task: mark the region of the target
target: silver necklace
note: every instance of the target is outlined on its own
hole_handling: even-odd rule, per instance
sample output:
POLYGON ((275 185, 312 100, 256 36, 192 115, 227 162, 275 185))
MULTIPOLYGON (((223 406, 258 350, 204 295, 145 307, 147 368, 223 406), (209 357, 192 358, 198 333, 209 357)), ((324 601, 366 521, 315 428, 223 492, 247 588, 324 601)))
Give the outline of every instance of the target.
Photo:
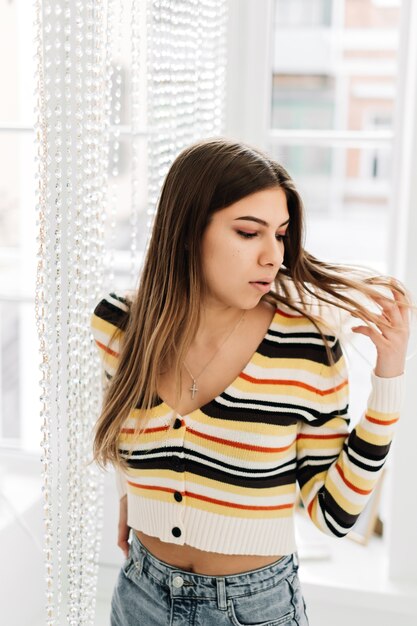
POLYGON ((190 376, 193 382, 191 388, 190 386, 191 397, 193 400, 198 391, 197 381, 201 376, 208 366, 219 352, 226 342, 231 336, 236 329, 243 320, 246 313, 246 309, 240 318, 222 342, 219 347, 202 369, 197 377, 193 376, 186 364, 183 360, 183 364, 187 372, 190 376))

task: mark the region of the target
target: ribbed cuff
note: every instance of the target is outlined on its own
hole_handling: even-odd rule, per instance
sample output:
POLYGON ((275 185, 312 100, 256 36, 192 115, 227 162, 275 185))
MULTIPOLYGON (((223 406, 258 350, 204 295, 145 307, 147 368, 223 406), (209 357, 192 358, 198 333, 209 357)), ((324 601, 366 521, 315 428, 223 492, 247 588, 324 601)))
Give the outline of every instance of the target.
POLYGON ((119 496, 119 498, 122 498, 127 492, 127 482, 126 478, 124 474, 119 468, 115 467, 115 477, 116 485, 119 496))
POLYGON ((398 413, 402 406, 404 396, 405 380, 405 374, 390 378, 385 378, 377 376, 372 371, 371 378, 372 389, 368 401, 368 407, 381 413, 398 413))

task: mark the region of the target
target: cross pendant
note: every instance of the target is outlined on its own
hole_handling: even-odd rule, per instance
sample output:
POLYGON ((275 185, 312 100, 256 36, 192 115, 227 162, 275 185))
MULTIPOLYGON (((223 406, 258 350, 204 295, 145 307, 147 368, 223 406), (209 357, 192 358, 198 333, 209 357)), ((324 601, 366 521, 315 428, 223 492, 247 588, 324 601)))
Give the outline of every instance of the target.
POLYGON ((196 383, 196 381, 197 380, 193 379, 193 384, 191 388, 190 387, 191 395, 191 396, 193 400, 195 395, 198 391, 198 389, 196 383))

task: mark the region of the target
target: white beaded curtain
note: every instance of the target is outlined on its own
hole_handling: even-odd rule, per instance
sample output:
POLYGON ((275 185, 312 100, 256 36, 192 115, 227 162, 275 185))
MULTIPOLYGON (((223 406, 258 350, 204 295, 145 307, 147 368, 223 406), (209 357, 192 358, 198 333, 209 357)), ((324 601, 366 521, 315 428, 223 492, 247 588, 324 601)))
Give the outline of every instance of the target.
POLYGON ((143 251, 162 181, 173 158, 186 145, 199 138, 222 134, 224 129, 226 0, 35 0, 37 57, 36 88, 37 196, 38 258, 35 305, 40 354, 40 388, 42 407, 42 460, 44 507, 44 537, 46 624, 53 626, 65 623, 77 626, 94 624, 95 602, 102 521, 102 478, 92 463, 92 429, 101 404, 100 365, 89 327, 92 310, 101 295, 116 287, 114 272, 125 273, 124 280, 134 289, 137 285, 143 251), (130 270, 117 268, 116 233, 122 228, 129 233, 130 270), (131 189, 120 196, 119 187, 131 189))
POLYGON ((148 119, 149 125, 148 154, 149 169, 148 173, 149 209, 151 221, 162 179, 176 154, 188 144, 199 138, 220 134, 224 128, 225 106, 226 35, 227 7, 225 0, 154 0, 148 4, 148 29, 149 42, 148 65, 148 119))

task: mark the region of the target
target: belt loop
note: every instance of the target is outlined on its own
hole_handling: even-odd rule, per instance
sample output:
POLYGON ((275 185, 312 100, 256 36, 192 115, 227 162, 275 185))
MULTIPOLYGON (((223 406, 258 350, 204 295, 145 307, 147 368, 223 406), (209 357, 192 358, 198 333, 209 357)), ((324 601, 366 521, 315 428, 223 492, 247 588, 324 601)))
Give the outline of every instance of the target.
POLYGON ((298 570, 299 564, 299 558, 298 553, 296 550, 293 554, 293 558, 295 566, 298 570))
POLYGON ((134 558, 136 574, 140 577, 142 573, 145 556, 141 549, 140 551, 139 549, 139 553, 134 558))
POLYGON ((225 583, 225 579, 221 577, 217 577, 219 578, 216 578, 217 590, 217 596, 218 608, 223 611, 227 610, 226 592, 225 583))
POLYGON ((138 576, 141 576, 143 568, 145 557, 146 559, 146 553, 144 549, 141 544, 137 543, 133 554, 133 558, 135 569, 137 573, 138 576))

